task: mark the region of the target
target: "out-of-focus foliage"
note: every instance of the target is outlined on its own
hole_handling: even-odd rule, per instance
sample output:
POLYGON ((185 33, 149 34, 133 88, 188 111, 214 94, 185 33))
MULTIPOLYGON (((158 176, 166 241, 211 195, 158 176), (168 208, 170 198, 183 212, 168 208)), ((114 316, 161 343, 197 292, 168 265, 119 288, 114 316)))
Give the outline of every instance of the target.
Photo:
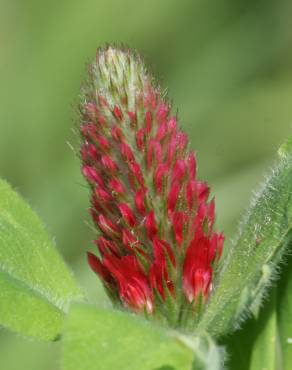
MULTIPOLYGON (((273 156, 282 142, 292 133, 292 107, 291 103, 292 85, 292 34, 290 30, 292 7, 290 0, 271 1, 255 0, 182 1, 168 0, 139 2, 132 0, 117 1, 111 0, 54 0, 50 1, 22 0, 0 0, 0 41, 1 45, 0 66, 0 175, 20 191, 46 223, 51 234, 55 236, 59 250, 72 265, 77 278, 88 291, 92 302, 104 302, 106 298, 96 278, 88 269, 84 256, 86 250, 92 248, 90 240, 95 236, 89 227, 87 191, 79 172, 79 164, 66 142, 76 144, 77 140, 71 129, 78 122, 76 111, 79 88, 85 73, 84 63, 94 58, 96 47, 107 42, 123 43, 140 50, 169 91, 169 95, 179 109, 181 123, 190 136, 191 146, 197 150, 200 177, 209 181, 217 200, 217 226, 223 228, 228 237, 232 237, 239 216, 248 205, 251 193, 273 161, 273 156)), ((57 370, 59 343, 47 345, 27 342, 1 330, 0 335, 0 369, 57 370)))

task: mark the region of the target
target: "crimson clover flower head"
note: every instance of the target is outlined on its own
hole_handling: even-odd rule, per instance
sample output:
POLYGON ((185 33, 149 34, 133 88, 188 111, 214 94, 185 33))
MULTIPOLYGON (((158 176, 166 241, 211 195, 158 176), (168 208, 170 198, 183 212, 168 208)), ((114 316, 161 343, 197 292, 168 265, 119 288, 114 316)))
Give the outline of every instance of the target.
POLYGON ((80 110, 82 123, 80 127, 82 172, 90 187, 91 197, 90 213, 99 233, 95 242, 99 255, 88 252, 88 262, 92 269, 101 279, 107 292, 115 304, 146 315, 163 319, 172 325, 183 325, 189 321, 194 322, 204 307, 213 289, 214 273, 222 252, 224 236, 213 231, 215 216, 215 206, 214 199, 209 200, 210 189, 207 183, 198 180, 195 154, 188 150, 188 136, 179 129, 177 117, 171 114, 171 107, 161 90, 147 71, 140 56, 126 49, 107 47, 97 51, 96 60, 89 68, 89 77, 82 89, 80 110))

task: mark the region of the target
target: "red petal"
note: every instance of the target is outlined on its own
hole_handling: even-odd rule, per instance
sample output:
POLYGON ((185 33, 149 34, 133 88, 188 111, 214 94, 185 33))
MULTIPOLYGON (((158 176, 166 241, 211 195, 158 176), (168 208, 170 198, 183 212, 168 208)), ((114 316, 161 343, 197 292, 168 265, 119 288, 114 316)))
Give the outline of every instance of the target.
POLYGON ((104 126, 106 124, 106 120, 105 117, 104 117, 101 115, 99 115, 98 119, 98 123, 102 126, 104 126))
POLYGON ((225 239, 223 234, 222 233, 218 234, 216 233, 212 236, 211 241, 210 251, 209 258, 211 263, 214 259, 217 261, 221 258, 223 247, 224 241, 225 239))
POLYGON ((175 180, 171 186, 170 191, 168 195, 167 203, 168 207, 168 212, 169 216, 171 216, 175 209, 177 202, 179 194, 181 188, 181 184, 177 181, 175 180))
POLYGON ((171 261, 173 266, 176 267, 176 262, 174 254, 170 246, 166 241, 161 239, 155 238, 154 241, 155 243, 160 244, 164 251, 165 252, 167 253, 171 261))
POLYGON ((110 149, 110 144, 109 142, 104 136, 100 135, 97 137, 97 141, 99 145, 99 146, 102 150, 107 151, 110 149))
POLYGON ((84 163, 85 162, 92 162, 96 161, 98 157, 98 153, 96 148, 93 144, 87 143, 81 147, 81 157, 84 163))
POLYGON ((107 235, 111 237, 111 236, 119 234, 119 230, 117 226, 110 220, 106 218, 103 214, 101 214, 97 216, 97 222, 100 229, 107 235))
POLYGON ((212 270, 211 268, 204 270, 206 269, 200 269, 200 268, 193 271, 193 275, 191 276, 191 280, 188 282, 184 282, 183 287, 186 297, 190 303, 195 300, 201 294, 202 294, 205 302, 208 297, 210 292, 212 277, 212 270))
POLYGON ((136 135, 136 143, 137 147, 140 151, 144 149, 145 134, 145 130, 143 129, 139 129, 136 135))
POLYGON ((151 131, 152 127, 152 115, 150 111, 147 111, 145 115, 145 130, 148 135, 151 131))
POLYGON ((196 177, 196 166, 197 168, 196 159, 194 153, 191 152, 188 156, 187 159, 188 166, 190 178, 193 179, 196 177))
POLYGON ((108 202, 112 200, 111 196, 110 195, 104 188, 100 187, 96 187, 94 190, 96 196, 100 201, 104 203, 104 202, 108 202))
POLYGON ((162 191, 164 179, 167 179, 167 175, 169 170, 169 166, 166 164, 161 163, 161 164, 158 165, 154 175, 154 182, 156 190, 156 191, 159 195, 162 191))
POLYGON ((179 212, 174 212, 173 217, 173 228, 175 236, 176 241, 180 247, 183 241, 183 233, 184 227, 187 227, 188 223, 188 217, 186 213, 181 211, 179 212))
POLYGON ((200 203, 206 201, 208 199, 210 191, 210 189, 207 183, 206 182, 202 182, 198 181, 196 184, 196 190, 198 198, 198 199, 200 203))
POLYGON ((123 194, 125 191, 122 183, 118 180, 114 178, 109 181, 109 185, 108 185, 112 190, 113 191, 117 193, 118 194, 123 194))
POLYGON ((87 124, 85 124, 81 126, 81 132, 83 137, 88 140, 94 140, 96 138, 97 132, 97 126, 95 124, 91 123, 87 124))
POLYGON ((205 300, 208 296, 210 291, 212 276, 212 270, 210 262, 210 256, 211 242, 204 236, 200 237, 196 236, 195 237, 187 249, 183 269, 183 289, 187 299, 191 302, 197 298, 199 294, 203 294, 205 300))
POLYGON ((115 106, 113 110, 113 113, 116 119, 120 121, 124 118, 123 117, 121 110, 118 106, 115 106))
POLYGON ((142 310, 146 309, 149 313, 153 313, 153 297, 146 277, 138 263, 135 256, 126 256, 118 259, 113 256, 108 257, 104 260, 104 264, 115 278, 119 286, 119 291, 120 297, 124 304, 136 310, 142 310))
POLYGON ((165 121, 159 126, 156 136, 155 140, 160 141, 164 139, 167 134, 167 123, 165 121))
POLYGON ((97 184, 103 187, 104 185, 102 178, 100 176, 95 168, 91 166, 87 165, 85 165, 84 167, 83 165, 82 171, 83 175, 87 178, 88 181, 92 183, 97 184))
POLYGON ((118 142, 119 142, 123 139, 123 135, 120 127, 116 126, 114 126, 111 130, 111 135, 114 140, 118 142))
POLYGON ((130 207, 126 204, 124 203, 122 203, 118 205, 119 210, 123 218, 129 226, 133 227, 136 226, 137 222, 136 217, 135 217, 133 212, 130 207))
POLYGON ((135 126, 137 123, 137 116, 135 112, 128 112, 128 116, 132 125, 135 126))
POLYGON ((131 149, 126 143, 122 142, 120 146, 120 148, 121 154, 124 160, 128 162, 134 161, 134 157, 133 153, 131 149))
POLYGON ((146 214, 145 203, 145 193, 144 189, 139 189, 135 194, 135 203, 136 207, 140 214, 144 216, 146 214))
POLYGON ((101 161, 106 170, 108 170, 112 172, 114 172, 118 169, 117 164, 108 156, 104 155, 101 157, 101 161))
POLYGON ((153 160, 155 157, 156 165, 162 162, 162 150, 161 146, 159 142, 153 139, 151 139, 148 144, 147 157, 147 165, 149 169, 151 167, 153 163, 153 160))
POLYGON ((154 211, 152 210, 151 210, 146 217, 145 221, 145 225, 148 237, 152 240, 156 235, 158 231, 157 225, 155 219, 154 211))
POLYGON ((130 164, 129 162, 129 167, 131 171, 131 172, 134 176, 138 183, 143 187, 144 187, 144 180, 142 172, 140 167, 137 162, 131 162, 130 164))
POLYGON ((144 100, 144 106, 154 110, 155 109, 157 104, 157 100, 156 95, 152 89, 149 89, 148 94, 147 92, 146 96, 144 100))
POLYGON ((122 241, 125 247, 132 253, 133 248, 139 243, 137 237, 132 234, 128 229, 123 229, 122 232, 122 241))
POLYGON ((93 271, 104 281, 108 283, 110 283, 112 282, 112 278, 108 270, 102 263, 98 258, 97 256, 90 252, 87 252, 87 257, 88 263, 93 271))
POLYGON ((120 255, 118 245, 113 241, 108 240, 102 236, 98 238, 100 239, 94 241, 95 244, 97 245, 100 252, 102 256, 106 254, 113 254, 117 256, 119 256, 120 255))
POLYGON ((177 144, 176 135, 174 132, 171 137, 168 145, 167 156, 167 161, 169 165, 171 165, 173 160, 174 159, 177 148, 177 144))
MULTIPOLYGON (((169 246, 165 241, 155 238, 153 242, 153 247, 154 261, 150 267, 149 276, 151 287, 157 289, 157 290, 162 298, 165 299, 165 295, 164 286, 167 286, 170 292, 174 295, 174 286, 173 282, 169 278, 169 274, 167 270, 167 266, 165 254, 166 253, 172 252, 169 246)), ((173 253, 171 258, 174 258, 173 253)))
POLYGON ((181 152, 185 150, 187 146, 188 142, 188 138, 186 134, 182 132, 178 132, 176 138, 178 150, 182 151, 181 152))
POLYGON ((196 181, 194 180, 192 180, 188 182, 186 188, 186 197, 189 209, 190 210, 194 209, 192 208, 196 206, 197 206, 196 187, 196 181))
POLYGON ((169 108, 166 104, 162 103, 161 103, 158 108, 156 115, 157 122, 161 124, 167 117, 169 112, 169 108))
POLYGON ((175 117, 171 117, 167 123, 167 125, 169 132, 176 132, 177 125, 177 121, 175 117))
POLYGON ((185 161, 181 159, 177 159, 174 166, 172 174, 172 179, 177 179, 181 182, 182 182, 184 177, 186 173, 186 165, 185 161))

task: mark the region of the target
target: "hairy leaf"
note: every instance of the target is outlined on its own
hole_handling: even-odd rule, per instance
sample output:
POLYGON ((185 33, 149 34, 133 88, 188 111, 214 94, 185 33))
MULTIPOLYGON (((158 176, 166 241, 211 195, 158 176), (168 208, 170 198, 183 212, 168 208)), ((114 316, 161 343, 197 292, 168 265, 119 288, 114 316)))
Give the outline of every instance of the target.
POLYGON ((241 225, 239 236, 230 249, 225 260, 215 288, 216 288, 200 324, 200 328, 216 336, 220 336, 238 326, 242 320, 247 309, 257 314, 263 293, 275 274, 275 268, 291 239, 292 229, 292 156, 287 153, 282 159, 264 185, 260 193, 256 196, 248 213, 241 225))
POLYGON ((173 331, 167 331, 133 314, 107 309, 101 309, 94 306, 77 304, 72 307, 65 325, 63 360, 63 370, 106 370, 110 369, 129 370, 207 370, 219 370, 221 366, 221 352, 208 336, 191 338, 173 331))
POLYGON ((71 300, 81 298, 81 294, 75 282, 71 273, 60 256, 38 217, 15 191, 11 189, 7 182, 0 180, 0 324, 25 335, 47 340, 54 340, 60 333, 64 311, 66 311, 71 300))

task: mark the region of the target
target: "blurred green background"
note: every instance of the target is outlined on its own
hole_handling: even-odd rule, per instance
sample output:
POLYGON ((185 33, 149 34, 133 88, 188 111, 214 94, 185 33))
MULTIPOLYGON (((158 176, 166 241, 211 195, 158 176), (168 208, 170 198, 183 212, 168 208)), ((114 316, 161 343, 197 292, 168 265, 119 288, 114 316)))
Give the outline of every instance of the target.
MULTIPOLYGON (((53 0, 49 1, 31 0, 0 0, 0 175, 8 180, 30 203, 44 221, 66 260, 72 267, 79 282, 89 293, 90 300, 104 302, 104 297, 96 278, 87 267, 84 256, 86 250, 92 247, 90 241, 94 236, 89 226, 87 190, 79 172, 79 163, 67 144, 78 142, 72 131, 77 119, 76 112, 79 88, 86 71, 85 64, 95 57, 95 48, 109 42, 122 43, 138 49, 144 56, 155 74, 169 90, 169 94, 179 112, 181 123, 190 136, 192 147, 197 151, 200 178, 208 180, 217 199, 217 223, 230 239, 235 232, 238 219, 248 205, 252 193, 275 160, 278 147, 292 131, 292 34, 291 30, 292 2, 288 0, 183 0, 114 1, 110 0, 53 0)), ((2 330, 0 334, 0 370, 58 370, 61 344, 34 343, 2 330)))

